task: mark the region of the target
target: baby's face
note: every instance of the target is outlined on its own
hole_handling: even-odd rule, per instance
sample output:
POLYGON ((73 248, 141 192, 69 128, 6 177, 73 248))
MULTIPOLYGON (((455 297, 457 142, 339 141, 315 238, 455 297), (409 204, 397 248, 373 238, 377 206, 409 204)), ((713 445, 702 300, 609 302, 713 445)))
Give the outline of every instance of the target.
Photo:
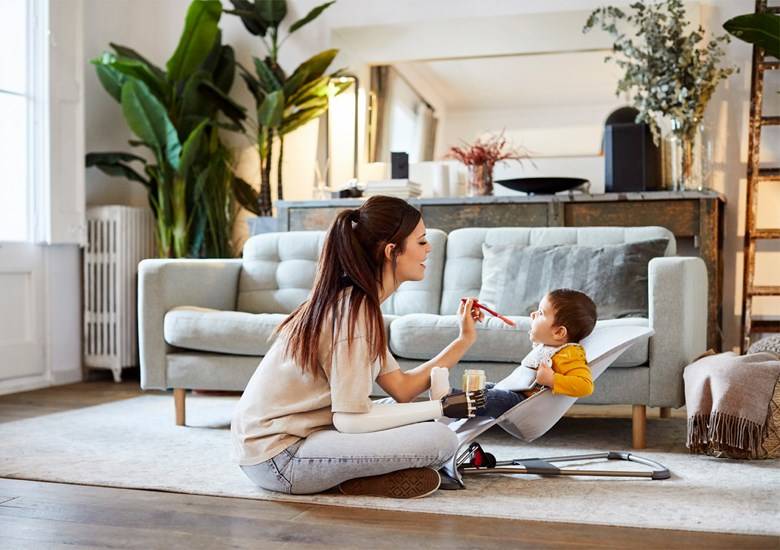
POLYGON ((561 338, 561 327, 555 326, 554 322, 555 318, 554 311, 546 296, 540 302, 538 310, 531 313, 531 328, 529 334, 531 341, 535 343, 540 343, 544 345, 560 345, 565 343, 565 336, 561 338))

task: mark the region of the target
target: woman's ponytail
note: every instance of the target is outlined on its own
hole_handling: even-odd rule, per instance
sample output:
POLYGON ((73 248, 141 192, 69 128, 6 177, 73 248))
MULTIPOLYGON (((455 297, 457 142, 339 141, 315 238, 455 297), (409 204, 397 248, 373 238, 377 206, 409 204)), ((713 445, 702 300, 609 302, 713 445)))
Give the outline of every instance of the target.
POLYGON ((373 358, 384 362, 387 344, 378 291, 383 283, 384 251, 387 244, 394 244, 394 255, 403 252, 405 239, 420 222, 420 212, 400 198, 374 195, 358 208, 341 210, 326 233, 310 298, 289 315, 274 332, 283 332, 287 336, 286 353, 291 356, 307 371, 315 375, 319 374, 318 363, 319 337, 326 317, 332 314, 336 327, 341 324, 342 311, 335 311, 343 290, 348 287, 352 288, 348 309, 348 329, 347 338, 352 339, 359 312, 363 309, 366 315, 366 335, 373 358))

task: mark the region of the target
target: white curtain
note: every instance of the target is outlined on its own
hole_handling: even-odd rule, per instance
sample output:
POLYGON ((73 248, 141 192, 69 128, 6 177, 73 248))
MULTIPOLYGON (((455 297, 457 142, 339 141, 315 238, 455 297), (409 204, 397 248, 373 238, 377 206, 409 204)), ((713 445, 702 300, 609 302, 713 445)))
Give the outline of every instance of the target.
POLYGON ((420 101, 417 106, 416 112, 415 139, 415 149, 414 154, 410 154, 410 162, 416 162, 429 161, 433 160, 433 155, 437 120, 435 119, 433 110, 427 103, 420 101))

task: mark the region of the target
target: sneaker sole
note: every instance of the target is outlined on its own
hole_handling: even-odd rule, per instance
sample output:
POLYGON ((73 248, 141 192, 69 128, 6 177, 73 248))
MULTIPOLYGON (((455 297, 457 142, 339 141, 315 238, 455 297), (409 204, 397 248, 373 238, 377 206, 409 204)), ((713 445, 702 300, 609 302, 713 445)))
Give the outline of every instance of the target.
POLYGON ((413 468, 396 471, 381 475, 347 480, 338 486, 342 494, 353 496, 375 496, 404 499, 415 498, 421 498, 431 494, 439 488, 441 481, 439 473, 432 468, 413 468))

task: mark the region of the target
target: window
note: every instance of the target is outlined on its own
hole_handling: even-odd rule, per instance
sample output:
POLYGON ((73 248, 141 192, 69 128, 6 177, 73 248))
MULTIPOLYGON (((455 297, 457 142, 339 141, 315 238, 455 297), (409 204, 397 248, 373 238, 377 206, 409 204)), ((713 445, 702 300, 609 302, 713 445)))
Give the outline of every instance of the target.
POLYGON ((41 127, 39 113, 43 98, 37 91, 42 89, 38 75, 42 74, 41 51, 45 49, 37 46, 43 34, 40 16, 46 3, 36 0, 0 0, 3 16, 0 20, 0 241, 25 241, 33 239, 31 212, 35 195, 35 179, 43 166, 34 159, 39 158, 43 150, 38 146, 41 127))

